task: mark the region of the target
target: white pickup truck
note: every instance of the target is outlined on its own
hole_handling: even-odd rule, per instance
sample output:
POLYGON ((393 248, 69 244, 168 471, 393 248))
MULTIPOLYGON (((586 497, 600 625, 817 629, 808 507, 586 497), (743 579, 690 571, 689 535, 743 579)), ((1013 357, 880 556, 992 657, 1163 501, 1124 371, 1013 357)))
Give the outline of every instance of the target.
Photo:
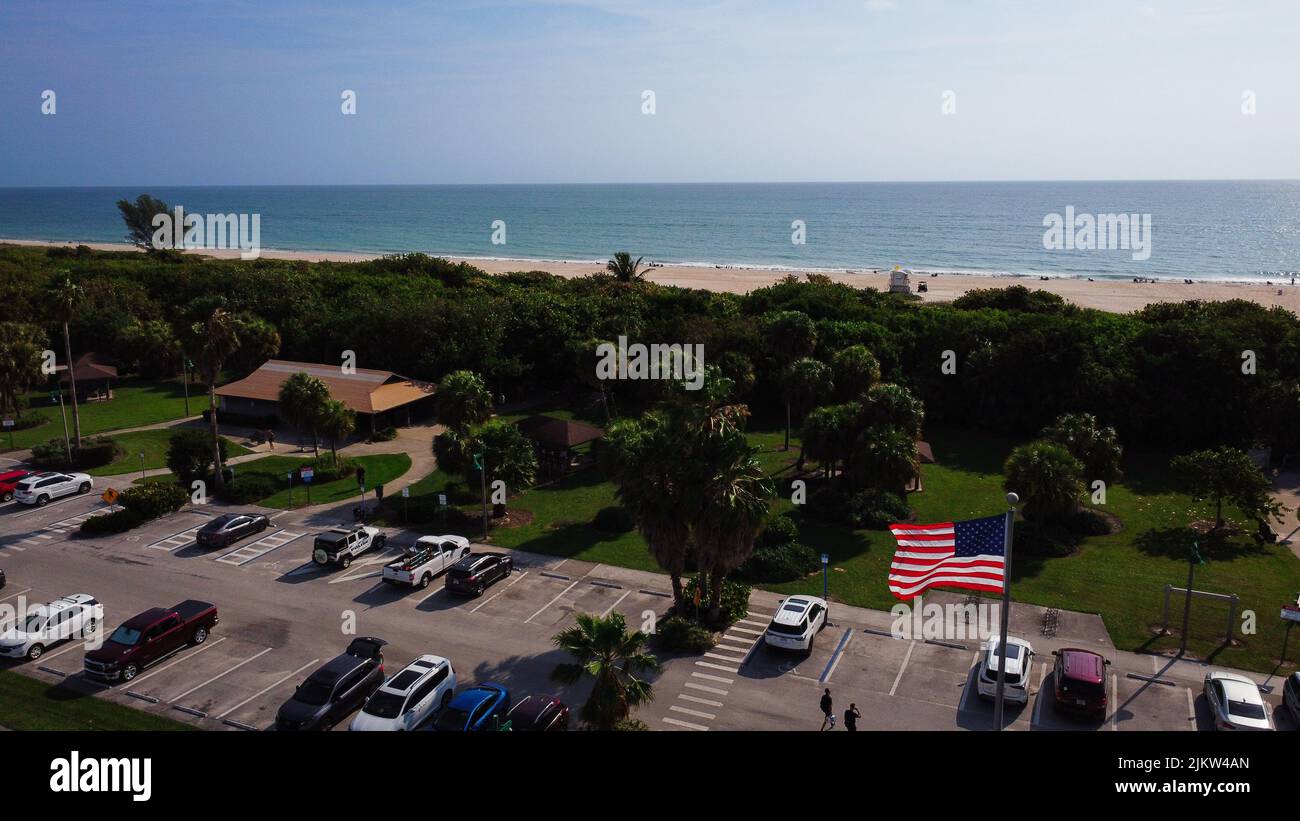
POLYGON ((344 569, 349 567, 354 558, 369 550, 381 550, 386 544, 386 535, 376 527, 368 526, 355 526, 348 528, 334 528, 315 537, 312 559, 318 565, 335 564, 344 569))
POLYGON ((411 548, 407 549, 402 557, 384 566, 382 576, 383 582, 426 588, 435 577, 464 557, 470 555, 470 546, 467 539, 454 535, 420 537, 411 548))

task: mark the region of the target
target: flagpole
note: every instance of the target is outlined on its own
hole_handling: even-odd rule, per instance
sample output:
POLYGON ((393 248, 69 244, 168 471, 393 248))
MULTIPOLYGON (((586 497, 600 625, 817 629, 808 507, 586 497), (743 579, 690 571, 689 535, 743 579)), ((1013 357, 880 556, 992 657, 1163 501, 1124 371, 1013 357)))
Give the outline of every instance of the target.
POLYGON ((1004 694, 1007 654, 1008 628, 1010 604, 1010 585, 1014 518, 1016 505, 1020 499, 1016 493, 1012 492, 1005 497, 1010 507, 1006 514, 1004 552, 1004 570, 1003 591, 1000 618, 1000 639, 997 651, 999 655, 995 699, 995 729, 1000 732, 1003 728, 1004 702, 1004 694))

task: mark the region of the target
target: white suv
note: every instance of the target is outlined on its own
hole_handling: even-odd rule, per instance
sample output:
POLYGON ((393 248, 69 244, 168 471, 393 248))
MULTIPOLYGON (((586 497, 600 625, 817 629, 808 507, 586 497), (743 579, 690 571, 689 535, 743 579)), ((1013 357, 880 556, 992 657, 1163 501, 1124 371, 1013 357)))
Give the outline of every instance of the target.
POLYGON ((61 598, 48 604, 31 607, 22 616, 23 620, 21 626, 17 625, 0 634, 0 656, 36 660, 52 645, 75 638, 87 638, 95 634, 103 618, 103 606, 89 594, 79 593, 61 598))
POLYGON ((44 506, 53 500, 64 496, 88 493, 93 486, 93 481, 90 476, 84 473, 69 473, 43 472, 25 478, 15 487, 14 498, 20 503, 31 505, 44 506))
MULTIPOLYGON (((1031 665, 1035 652, 1028 641, 1008 635, 1006 658, 1006 670, 1004 681, 1004 699, 1010 703, 1027 704, 1031 665)), ((998 668, 1004 654, 997 651, 1001 639, 995 635, 986 643, 977 678, 978 693, 983 697, 995 699, 998 668)))
POLYGON ((456 683, 456 676, 449 660, 435 655, 423 655, 391 678, 370 696, 348 728, 353 731, 405 731, 414 730, 450 702, 456 683))
POLYGON ((783 601, 764 634, 764 638, 767 645, 780 649, 810 652, 817 634, 827 624, 828 604, 824 599, 810 596, 793 596, 783 601))

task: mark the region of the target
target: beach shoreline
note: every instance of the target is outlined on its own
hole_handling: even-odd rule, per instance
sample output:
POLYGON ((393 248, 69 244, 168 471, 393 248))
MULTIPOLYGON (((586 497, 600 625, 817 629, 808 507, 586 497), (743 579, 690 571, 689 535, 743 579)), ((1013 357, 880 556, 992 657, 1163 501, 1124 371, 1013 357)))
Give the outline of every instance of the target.
MULTIPOLYGON (((1292 286, 1289 279, 1268 284, 1258 282, 1198 280, 1189 284, 1176 280, 1129 281, 1078 276, 1041 278, 1029 275, 964 273, 911 273, 912 290, 925 302, 949 302, 972 290, 1020 285, 1033 290, 1047 291, 1081 307, 1119 313, 1135 312, 1150 304, 1191 300, 1220 301, 1240 298, 1268 307, 1280 307, 1300 315, 1300 285, 1292 286), (917 294, 917 286, 926 284, 927 292, 917 294)), ((789 275, 800 277, 815 273, 852 286, 888 290, 890 272, 866 269, 854 272, 729 265, 656 264, 643 269, 647 280, 663 285, 741 294, 774 284, 789 275)), ((526 271, 542 271, 566 278, 583 277, 605 271, 602 261, 585 262, 498 258, 446 257, 452 261, 464 262, 492 274, 526 271)), ((358 262, 378 259, 386 254, 376 253, 325 251, 260 250, 261 258, 313 262, 358 262)), ((100 251, 138 251, 126 243, 52 241, 0 239, 0 245, 74 248, 81 244, 100 251)), ((191 252, 222 259, 237 259, 240 251, 204 249, 191 252)))

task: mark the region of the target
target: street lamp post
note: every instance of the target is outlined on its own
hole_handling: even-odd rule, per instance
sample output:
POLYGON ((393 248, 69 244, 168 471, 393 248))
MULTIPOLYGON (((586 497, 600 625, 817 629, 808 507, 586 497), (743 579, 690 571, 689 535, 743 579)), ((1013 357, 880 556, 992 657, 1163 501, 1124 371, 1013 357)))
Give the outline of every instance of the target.
POLYGON ((141 473, 141 478, 142 480, 146 478, 145 473, 145 453, 141 450, 138 455, 140 461, 141 473))
POLYGON ((1015 507, 1019 500, 1018 493, 1008 492, 1006 498, 1009 508, 1006 514, 1004 550, 1004 571, 1002 605, 1000 615, 1000 638, 998 648, 998 666, 995 695, 995 729, 1000 732, 1003 728, 1004 697, 1009 619, 1011 566, 1015 507))

